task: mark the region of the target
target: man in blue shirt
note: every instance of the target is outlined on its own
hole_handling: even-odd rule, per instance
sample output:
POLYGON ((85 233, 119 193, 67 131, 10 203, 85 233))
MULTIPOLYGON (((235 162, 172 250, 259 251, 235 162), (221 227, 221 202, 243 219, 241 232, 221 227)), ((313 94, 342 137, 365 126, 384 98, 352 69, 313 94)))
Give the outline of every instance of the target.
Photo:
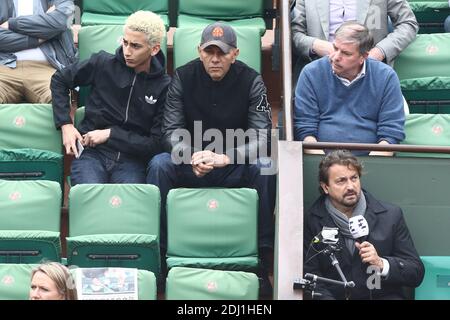
MULTIPOLYGON (((335 40, 333 44, 334 52, 327 56, 308 64, 303 70, 299 78, 295 92, 295 103, 294 126, 296 140, 308 142, 344 142, 390 144, 396 144, 404 139, 404 124, 405 118, 402 97, 399 80, 394 70, 387 65, 368 57, 370 50, 373 46, 373 38, 366 27, 354 21, 344 22, 337 30, 335 40)), ((374 155, 391 155, 391 153, 370 152, 374 155)), ((354 152, 360 154, 367 154, 367 152, 354 152)))

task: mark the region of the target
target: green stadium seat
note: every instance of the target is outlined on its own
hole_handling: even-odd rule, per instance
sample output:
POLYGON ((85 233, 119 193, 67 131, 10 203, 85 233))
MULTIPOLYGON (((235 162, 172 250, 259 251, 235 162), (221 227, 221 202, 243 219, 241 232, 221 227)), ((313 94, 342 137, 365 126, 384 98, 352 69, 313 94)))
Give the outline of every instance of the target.
POLYGON ((425 275, 421 285, 415 289, 415 300, 450 300, 450 256, 420 256, 425 267, 425 275))
POLYGON ((67 264, 83 267, 126 267, 142 269, 152 271, 158 277, 160 272, 159 236, 160 220, 160 195, 157 186, 141 184, 80 184, 71 188, 69 196, 69 236, 67 240, 67 264))
POLYGON ((254 271, 258 266, 257 231, 258 196, 256 190, 247 188, 233 189, 212 188, 208 189, 197 189, 182 188, 170 190, 167 199, 167 224, 168 232, 167 265, 169 269, 173 267, 190 267, 214 269, 245 271, 254 271))
POLYGON ((445 33, 441 34, 421 34, 417 36, 416 40, 407 47, 397 58, 395 62, 394 68, 399 77, 403 94, 408 102, 411 113, 450 113, 450 33, 445 33))
MULTIPOLYGON (((156 279, 155 274, 147 270, 137 269, 138 300, 156 300, 157 296, 157 292, 156 279)), ((77 279, 76 270, 79 268, 71 268, 71 273, 74 278, 75 283, 77 279)), ((83 268, 83 270, 91 270, 96 271, 97 268, 83 268)))
MULTIPOLYGON (((198 57, 198 46, 200 42, 203 28, 177 28, 174 34, 173 45, 173 64, 175 69, 198 57)), ((237 35, 237 45, 240 49, 240 53, 238 59, 245 63, 257 71, 261 73, 261 41, 258 32, 255 28, 234 28, 237 35)))
POLYGON ((250 27, 258 30, 260 36, 264 35, 266 27, 263 17, 265 1, 263 0, 244 1, 240 0, 215 1, 207 0, 179 0, 178 7, 179 14, 177 24, 178 28, 188 28, 197 27, 202 28, 211 23, 218 20, 228 21, 232 26, 237 28, 242 27, 250 27))
POLYGON ((152 11, 159 14, 167 27, 169 26, 168 17, 168 0, 153 0, 149 1, 137 0, 82 0, 83 8, 83 12, 81 20, 83 26, 92 25, 123 25, 127 17, 134 12, 141 10, 152 11))
POLYGON ((0 264, 0 300, 29 300, 30 287, 31 279, 31 275, 32 269, 39 264, 0 264))
POLYGON ((258 277, 253 273, 237 271, 228 271, 204 269, 179 267, 175 267, 169 271, 166 283, 166 300, 258 300, 259 282, 258 277))
MULTIPOLYGON (((123 33, 123 25, 97 25, 93 26, 83 26, 80 30, 78 35, 79 55, 80 61, 90 58, 92 54, 96 53, 103 50, 109 53, 114 54, 116 50, 121 44, 123 33)), ((89 87, 81 87, 80 90, 78 106, 84 106, 89 92, 89 87)), ((164 37, 161 45, 161 49, 166 59, 166 66, 167 64, 167 37, 164 37)))
POLYGON ((42 259, 46 259, 54 261, 60 261, 61 257, 60 228, 60 209, 62 198, 62 192, 58 183, 53 181, 38 180, 34 181, 14 181, 0 180, 0 263, 39 263, 42 259))
POLYGON ((48 104, 0 104, 0 179, 34 179, 51 180, 62 184, 63 176, 63 161, 61 135, 54 125, 52 107, 48 104))
POLYGON ((443 24, 447 16, 450 15, 450 9, 449 5, 448 0, 408 0, 409 3, 415 15, 420 27, 419 32, 422 33, 439 33, 444 32, 443 24))
MULTIPOLYGON (((406 137, 402 144, 411 145, 445 146, 450 146, 450 130, 448 130, 448 125, 450 122, 450 114, 410 114, 406 116, 405 129, 405 133, 406 137)), ((395 156, 406 156, 450 158, 450 154, 426 153, 415 153, 397 152, 395 156)))

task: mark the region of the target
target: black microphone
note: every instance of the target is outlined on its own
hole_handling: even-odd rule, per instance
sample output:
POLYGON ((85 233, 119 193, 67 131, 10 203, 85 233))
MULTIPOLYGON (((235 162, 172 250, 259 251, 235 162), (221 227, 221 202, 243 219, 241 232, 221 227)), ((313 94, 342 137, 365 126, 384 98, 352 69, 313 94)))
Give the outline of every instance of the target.
POLYGON ((366 219, 361 215, 356 215, 358 216, 351 217, 349 220, 349 229, 354 239, 360 243, 364 242, 366 240, 369 233, 369 227, 366 219))

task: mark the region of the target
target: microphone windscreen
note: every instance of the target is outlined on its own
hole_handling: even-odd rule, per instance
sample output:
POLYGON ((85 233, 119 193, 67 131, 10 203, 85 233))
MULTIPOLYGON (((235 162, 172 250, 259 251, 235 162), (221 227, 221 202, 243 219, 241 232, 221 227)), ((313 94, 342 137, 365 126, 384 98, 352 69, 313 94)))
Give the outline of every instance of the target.
POLYGON ((369 233, 369 227, 366 219, 361 215, 356 215, 358 216, 351 217, 349 220, 349 229, 354 239, 358 239, 367 236, 369 233))

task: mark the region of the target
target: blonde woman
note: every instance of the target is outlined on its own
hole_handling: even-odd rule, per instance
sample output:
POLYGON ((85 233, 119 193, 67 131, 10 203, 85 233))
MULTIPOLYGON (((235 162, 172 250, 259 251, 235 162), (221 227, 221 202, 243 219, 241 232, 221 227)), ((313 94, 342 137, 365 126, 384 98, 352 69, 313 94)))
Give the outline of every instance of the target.
POLYGON ((76 300, 77 298, 76 290, 74 282, 68 268, 61 264, 56 262, 46 262, 33 269, 31 276, 30 294, 29 295, 30 300, 76 300))

